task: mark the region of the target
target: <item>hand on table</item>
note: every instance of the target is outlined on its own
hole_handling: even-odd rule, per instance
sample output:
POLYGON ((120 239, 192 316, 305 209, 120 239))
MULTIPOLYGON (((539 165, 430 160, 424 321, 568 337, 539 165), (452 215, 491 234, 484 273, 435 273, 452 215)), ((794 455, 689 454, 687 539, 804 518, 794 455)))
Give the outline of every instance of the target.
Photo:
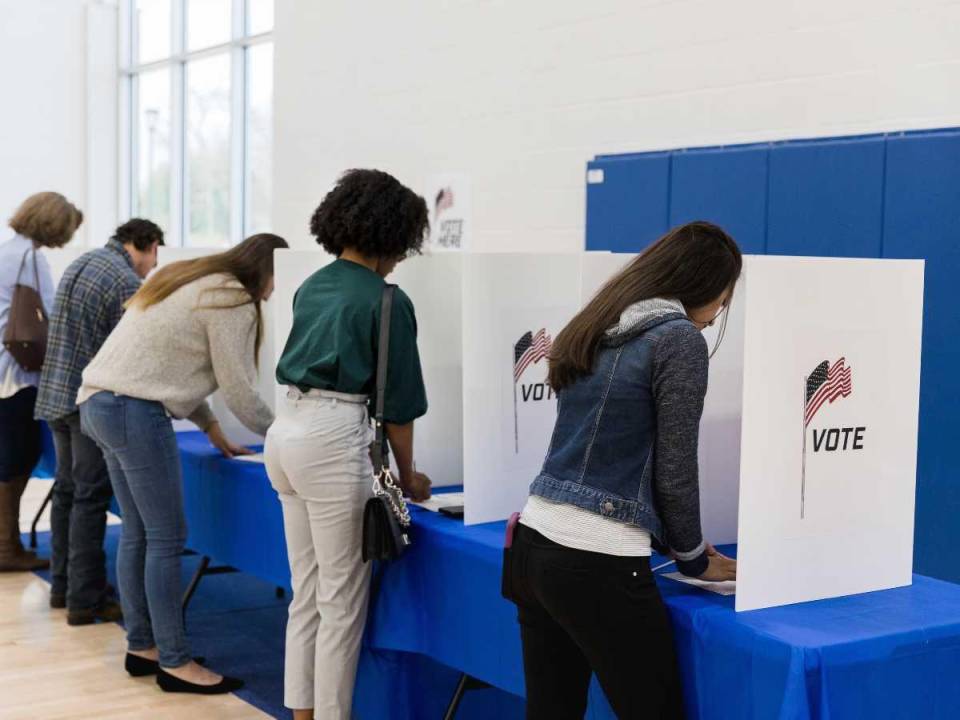
POLYGON ((711 543, 706 543, 706 552, 708 556, 715 556, 736 562, 735 559, 729 557, 719 552, 711 543))
POLYGON ((732 581, 736 581, 736 560, 728 557, 717 551, 713 546, 708 544, 706 552, 709 564, 705 572, 698 576, 700 580, 713 582, 732 581))
POLYGON ((412 477, 402 483, 403 491, 413 500, 419 502, 427 500, 431 497, 431 481, 428 476, 423 473, 415 471, 412 477))
POLYGON ((220 450, 225 457, 230 458, 239 455, 249 455, 254 453, 248 448, 234 444, 225 436, 218 422, 215 422, 209 426, 206 432, 211 445, 220 450))

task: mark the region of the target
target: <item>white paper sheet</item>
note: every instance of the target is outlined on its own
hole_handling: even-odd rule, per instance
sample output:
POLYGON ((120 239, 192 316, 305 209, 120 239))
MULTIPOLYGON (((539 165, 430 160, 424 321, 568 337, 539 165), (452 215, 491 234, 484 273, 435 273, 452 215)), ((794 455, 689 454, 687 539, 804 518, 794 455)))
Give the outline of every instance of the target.
POLYGON ((736 594, 736 581, 711 582, 685 576, 678 572, 663 573, 661 576, 697 587, 720 595, 727 596, 736 594))
POLYGON ((441 508, 462 505, 464 504, 464 492, 451 492, 438 494, 423 502, 410 502, 414 505, 433 512, 438 512, 441 508))
POLYGON ((242 461, 247 462, 258 463, 262 464, 265 462, 263 452, 247 455, 239 455, 234 457, 233 459, 242 461))

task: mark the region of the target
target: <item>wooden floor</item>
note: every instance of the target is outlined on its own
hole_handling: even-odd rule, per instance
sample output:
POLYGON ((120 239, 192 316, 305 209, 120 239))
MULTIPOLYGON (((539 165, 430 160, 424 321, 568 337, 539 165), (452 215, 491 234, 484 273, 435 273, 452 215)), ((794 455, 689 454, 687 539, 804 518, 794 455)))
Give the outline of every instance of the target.
MULTIPOLYGON (((123 670, 125 643, 123 629, 115 623, 70 628, 66 623, 65 610, 49 609, 49 585, 33 573, 0 573, 0 719, 5 720, 29 720, 63 718, 138 718, 187 719, 191 720, 265 718, 270 717, 233 695, 207 697, 162 693, 152 677, 132 679, 123 670)), ((24 502, 24 514, 32 518, 34 508, 24 502)))

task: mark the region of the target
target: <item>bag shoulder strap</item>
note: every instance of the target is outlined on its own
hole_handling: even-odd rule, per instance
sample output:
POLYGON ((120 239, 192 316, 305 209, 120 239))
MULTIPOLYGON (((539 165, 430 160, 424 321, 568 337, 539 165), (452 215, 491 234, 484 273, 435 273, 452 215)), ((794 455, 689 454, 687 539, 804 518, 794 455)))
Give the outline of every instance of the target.
POLYGON ((36 290, 38 294, 41 293, 38 268, 37 257, 37 249, 33 247, 33 265, 35 285, 36 290))
POLYGON ((40 292, 39 274, 37 260, 37 249, 34 247, 30 247, 23 254, 16 278, 15 283, 19 285, 20 279, 26 262, 26 258, 32 249, 33 255, 33 271, 35 283, 35 288, 38 293, 40 292))
POLYGON ((389 448, 386 440, 383 416, 384 412, 388 367, 390 332, 393 301, 397 285, 388 284, 383 287, 381 298, 381 309, 378 346, 378 355, 376 375, 376 391, 374 403, 375 437, 373 448, 373 462, 377 472, 389 466, 389 448))

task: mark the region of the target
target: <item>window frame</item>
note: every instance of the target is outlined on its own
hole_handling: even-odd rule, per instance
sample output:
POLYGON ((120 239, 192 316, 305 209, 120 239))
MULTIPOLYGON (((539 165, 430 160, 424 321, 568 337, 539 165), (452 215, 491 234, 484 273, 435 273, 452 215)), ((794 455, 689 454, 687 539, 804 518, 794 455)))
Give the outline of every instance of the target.
POLYGON ((187 47, 187 0, 171 0, 171 52, 169 56, 142 63, 137 61, 136 0, 122 0, 120 7, 119 77, 120 177, 119 208, 130 218, 139 213, 139 119, 137 115, 139 78, 142 73, 162 69, 170 69, 171 134, 170 139, 170 226, 165 229, 165 244, 176 247, 190 247, 189 192, 186 132, 187 70, 189 62, 226 53, 230 58, 230 225, 228 246, 240 242, 247 233, 251 214, 248 208, 248 142, 249 96, 248 49, 257 45, 273 43, 273 30, 248 35, 250 0, 231 0, 231 39, 227 42, 191 51, 187 47))

